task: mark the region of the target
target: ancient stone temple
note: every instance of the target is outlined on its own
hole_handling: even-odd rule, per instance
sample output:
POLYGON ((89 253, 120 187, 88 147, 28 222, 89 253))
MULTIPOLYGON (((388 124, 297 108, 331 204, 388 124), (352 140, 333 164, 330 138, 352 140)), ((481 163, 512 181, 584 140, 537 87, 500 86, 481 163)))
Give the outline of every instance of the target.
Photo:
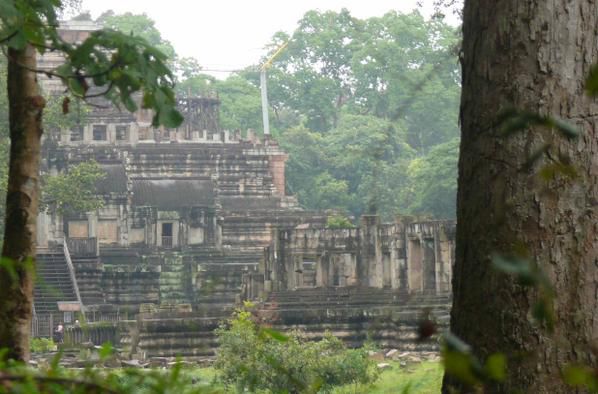
MULTIPOLYGON (((45 136, 43 170, 45 176, 65 171, 75 164, 94 159, 107 175, 95 186, 104 203, 98 211, 63 214, 51 210, 38 215, 38 280, 35 291, 34 335, 47 336, 58 322, 71 323, 82 313, 87 322, 104 321, 99 332, 106 333, 106 321, 114 322, 108 338, 98 333, 92 341, 117 340, 145 357, 172 355, 199 357, 212 354, 216 345, 212 331, 237 303, 246 298, 257 302, 259 317, 283 329, 301 326, 317 337, 327 329, 357 345, 374 330, 380 339, 400 346, 402 341, 412 342, 412 333, 394 337, 393 330, 410 331, 425 307, 436 313, 440 320, 448 318, 448 302, 453 256, 454 222, 399 222, 382 225, 377 216, 364 216, 357 228, 327 229, 325 213, 305 211, 285 190, 285 153, 273 139, 260 137, 253 131, 243 132, 220 129, 217 96, 180 99, 179 107, 186 119, 178 129, 153 128, 147 110, 131 114, 110 106, 93 107, 83 122, 69 129, 49 131, 45 136)), ((93 26, 83 22, 66 24, 64 35, 80 41, 93 26)), ((71 339, 78 342, 93 329, 82 332, 72 326, 71 339)), ((51 56, 40 60, 41 67, 57 63, 51 56)), ((45 81, 46 90, 56 89, 52 81, 45 81)))

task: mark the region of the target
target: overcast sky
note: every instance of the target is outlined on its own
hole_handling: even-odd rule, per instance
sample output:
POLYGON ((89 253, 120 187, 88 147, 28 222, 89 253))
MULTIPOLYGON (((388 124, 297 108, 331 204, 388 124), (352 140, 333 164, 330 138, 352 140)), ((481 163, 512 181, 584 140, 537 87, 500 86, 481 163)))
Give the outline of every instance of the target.
MULTIPOLYGON (((118 13, 130 12, 135 13, 145 13, 155 21, 164 38, 171 41, 179 54, 196 58, 205 69, 215 69, 230 70, 239 69, 258 62, 265 46, 275 32, 282 30, 290 33, 294 30, 297 22, 306 11, 313 9, 339 11, 342 7, 349 9, 353 16, 363 18, 382 15, 392 9, 408 12, 417 7, 417 0, 212 0, 208 1, 194 0, 82 0, 82 10, 90 10, 94 19, 103 12, 110 9, 118 13)), ((424 13, 430 13, 431 0, 423 2, 425 6, 424 13)))

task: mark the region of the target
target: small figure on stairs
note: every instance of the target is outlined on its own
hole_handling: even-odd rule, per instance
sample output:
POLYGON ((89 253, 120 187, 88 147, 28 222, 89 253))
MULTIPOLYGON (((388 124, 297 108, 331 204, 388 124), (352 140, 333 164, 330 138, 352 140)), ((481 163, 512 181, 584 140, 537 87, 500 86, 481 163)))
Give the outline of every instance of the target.
POLYGON ((53 339, 55 343, 60 344, 58 343, 63 343, 64 335, 64 328, 62 324, 58 324, 54 332, 54 336, 53 339))

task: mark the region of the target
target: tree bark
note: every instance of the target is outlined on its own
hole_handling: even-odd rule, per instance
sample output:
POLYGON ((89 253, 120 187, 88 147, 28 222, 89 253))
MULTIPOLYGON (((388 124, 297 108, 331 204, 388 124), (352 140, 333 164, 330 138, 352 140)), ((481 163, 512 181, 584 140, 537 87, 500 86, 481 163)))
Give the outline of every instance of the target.
MULTIPOLYGON (((462 137, 459 162, 458 217, 456 260, 453 283, 454 301, 451 323, 451 331, 471 345, 474 353, 482 359, 495 352, 506 353, 509 361, 507 382, 488 387, 488 392, 568 393, 573 390, 564 384, 560 374, 567 364, 580 362, 592 365, 596 360, 590 349, 598 337, 598 220, 596 210, 598 203, 598 138, 597 133, 598 105, 584 94, 584 79, 598 59, 598 10, 596 1, 542 0, 465 0, 463 26, 463 86, 461 106, 462 137), (529 312, 537 297, 537 290, 519 285, 515 279, 491 268, 491 254, 511 254, 521 244, 549 276, 556 288, 555 325, 553 334, 533 323, 529 312), (502 136, 495 119, 501 110, 509 106, 561 118, 577 126, 583 132, 577 140, 569 140, 555 131, 527 130, 508 138, 502 136), (551 162, 551 157, 545 157, 531 169, 525 169, 526 158, 545 143, 553 144, 559 156, 567 158, 578 171, 578 178, 573 180, 558 176, 544 186, 537 173, 540 167, 551 162)), ((444 383, 445 393, 453 383, 461 393, 468 390, 447 377, 444 383)))
POLYGON ((10 136, 11 141, 4 241, 2 253, 3 263, 0 269, 0 333, 0 348, 8 348, 8 358, 25 361, 29 359, 29 341, 32 313, 36 228, 38 208, 39 170, 42 127, 42 114, 45 103, 44 98, 40 95, 36 75, 32 70, 36 68, 36 51, 30 44, 22 50, 8 49, 8 64, 7 85, 8 89, 10 136))

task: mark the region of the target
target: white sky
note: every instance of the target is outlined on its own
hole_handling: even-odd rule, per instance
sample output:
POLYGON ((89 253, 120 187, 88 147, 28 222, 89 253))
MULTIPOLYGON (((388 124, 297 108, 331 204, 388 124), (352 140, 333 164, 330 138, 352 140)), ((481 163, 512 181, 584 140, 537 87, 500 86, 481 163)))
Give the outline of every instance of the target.
MULTIPOLYGON (((305 12, 312 9, 339 11, 343 7, 348 9, 353 16, 360 18, 382 15, 392 9, 408 12, 417 7, 417 0, 212 0, 208 1, 196 0, 82 0, 82 10, 90 10, 94 19, 105 11, 111 9, 118 13, 130 12, 138 14, 145 13, 154 20, 163 37, 171 42, 180 55, 196 58, 204 69, 218 69, 229 70, 240 69, 258 62, 265 46, 276 31, 292 32, 305 12)), ((431 0, 422 2, 426 5, 424 11, 429 13, 431 0)))

